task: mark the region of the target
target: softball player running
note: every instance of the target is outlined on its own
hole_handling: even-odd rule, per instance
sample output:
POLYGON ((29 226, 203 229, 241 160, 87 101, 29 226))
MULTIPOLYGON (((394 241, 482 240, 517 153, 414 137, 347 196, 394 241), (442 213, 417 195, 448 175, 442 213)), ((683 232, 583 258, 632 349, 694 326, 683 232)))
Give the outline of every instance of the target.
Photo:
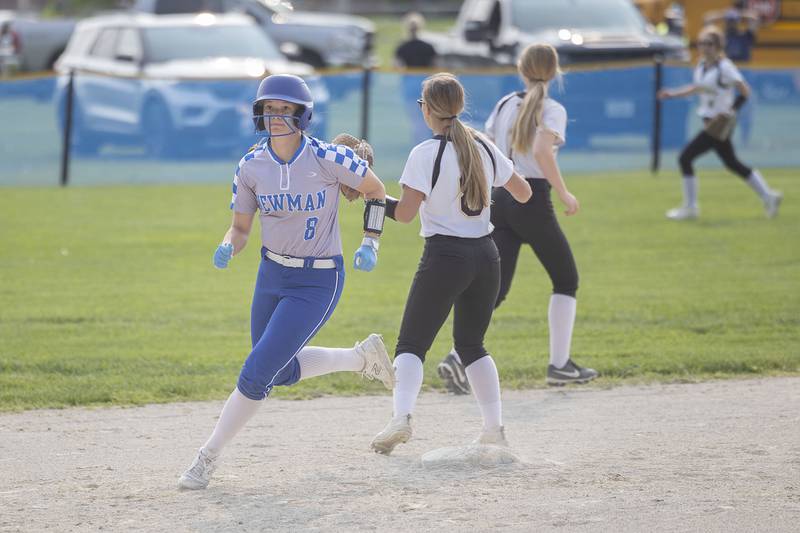
POLYGON ((503 187, 518 201, 527 201, 531 195, 530 186, 513 171, 513 164, 492 143, 464 125, 458 118, 464 107, 464 90, 459 81, 451 74, 438 74, 424 80, 419 103, 425 120, 435 136, 416 146, 410 154, 401 177, 402 196, 399 202, 387 197, 387 215, 405 223, 411 222, 419 210, 425 246, 420 264, 409 292, 395 353, 395 369, 397 381, 393 397, 393 419, 370 443, 374 451, 387 454, 411 436, 411 416, 423 379, 423 365, 426 354, 450 311, 454 307, 453 334, 455 345, 462 357, 483 417, 483 430, 477 441, 483 443, 506 444, 502 424, 499 380, 495 364, 483 344, 497 294, 500 275, 500 259, 495 245, 489 236, 491 229, 489 210, 491 186, 503 187))
POLYGON ((666 216, 673 220, 695 219, 699 215, 697 179, 693 167, 693 160, 713 148, 727 168, 742 178, 762 200, 766 214, 769 218, 776 217, 782 198, 781 193, 770 188, 758 170, 748 167, 737 158, 731 139, 735 123, 736 114, 746 102, 750 94, 750 88, 735 65, 724 55, 725 39, 721 31, 711 25, 700 32, 698 42, 702 56, 695 70, 692 84, 676 89, 662 89, 657 96, 662 99, 682 97, 699 93, 700 103, 698 112, 705 126, 685 147, 679 157, 679 162, 683 176, 683 205, 667 211, 666 216))
MULTIPOLYGON (((558 223, 550 197, 551 187, 555 189, 569 216, 578 213, 580 203, 568 190, 559 170, 556 160, 558 148, 565 143, 567 116, 565 107, 548 97, 548 84, 559 72, 557 51, 550 45, 530 45, 523 51, 518 64, 518 70, 526 85, 526 92, 509 94, 498 102, 486 123, 486 132, 513 161, 516 171, 525 177, 533 191, 533 199, 520 205, 504 189, 495 189, 492 196, 491 220, 494 227, 492 237, 498 248, 501 259, 501 273, 500 290, 494 306, 500 306, 510 289, 521 245, 529 244, 547 272, 553 285, 548 312, 550 340, 550 361, 547 371, 547 384, 587 383, 598 375, 595 370, 578 366, 570 359, 570 347, 576 311, 576 293, 578 286, 578 273, 570 246, 558 223)), ((440 364, 438 370, 449 390, 458 394, 468 393, 471 381, 462 369, 463 355, 456 346, 440 364)))
POLYGON ((233 182, 232 224, 215 253, 213 261, 216 268, 226 268, 231 258, 245 247, 256 211, 261 221, 262 237, 261 257, 251 312, 252 349, 242 368, 237 385, 223 408, 213 433, 200 450, 192 465, 180 478, 179 488, 199 489, 207 487, 223 448, 255 413, 274 386, 294 384, 299 380, 338 371, 356 371, 371 379, 378 378, 390 390, 394 381, 393 370, 380 336, 373 334, 350 350, 305 346, 332 314, 341 294, 344 282, 344 270, 338 220, 338 191, 341 183, 362 192, 367 199, 364 221, 365 237, 354 258, 354 268, 370 272, 377 262, 378 237, 382 230, 385 205, 385 188, 365 162, 345 146, 328 144, 303 134, 312 116, 313 104, 310 92, 304 81, 296 76, 274 75, 262 80, 253 107, 256 130, 268 136, 248 152, 239 163, 233 182))

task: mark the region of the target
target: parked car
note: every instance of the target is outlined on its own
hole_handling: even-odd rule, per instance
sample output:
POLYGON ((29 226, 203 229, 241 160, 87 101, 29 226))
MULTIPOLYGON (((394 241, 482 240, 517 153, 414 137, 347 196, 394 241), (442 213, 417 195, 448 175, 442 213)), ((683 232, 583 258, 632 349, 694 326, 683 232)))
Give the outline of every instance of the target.
POLYGON ((10 11, 0 12, 0 55, 2 55, 3 41, 5 41, 6 54, 9 54, 9 44, 13 49, 15 62, 19 70, 28 72, 52 70, 55 62, 65 49, 76 23, 74 19, 40 19, 36 15, 10 11))
POLYGON ((372 50, 375 28, 372 22, 363 17, 330 13, 294 11, 290 3, 284 0, 136 0, 133 9, 137 11, 158 14, 209 12, 221 13, 230 12, 240 12, 251 16, 280 45, 282 50, 294 60, 307 63, 317 68, 361 65, 372 50))
MULTIPOLYGON (((254 141, 251 102, 261 78, 272 73, 287 73, 303 76, 309 83, 316 102, 315 118, 324 116, 323 110, 328 97, 326 90, 308 65, 289 62, 268 37, 250 18, 243 15, 216 15, 206 13, 197 15, 118 15, 90 18, 79 23, 65 52, 55 65, 59 76, 56 93, 57 107, 62 125, 66 103, 68 74, 74 71, 73 128, 73 148, 83 154, 96 153, 104 143, 141 144, 153 157, 172 157, 191 151, 195 155, 206 149, 243 149, 254 141)), ((317 131, 325 125, 316 120, 317 131)))
POLYGON ((441 57, 441 63, 449 68, 494 65, 513 65, 524 46, 534 42, 552 44, 557 50, 562 64, 647 59, 659 55, 672 59, 688 59, 688 52, 681 40, 673 36, 657 34, 652 26, 648 24, 630 0, 572 0, 568 1, 536 0, 466 0, 462 5, 455 26, 449 35, 426 33, 423 37, 432 43, 441 57))
MULTIPOLYGON (((626 61, 651 59, 657 56, 672 59, 688 59, 688 52, 681 40, 673 36, 657 34, 630 0, 465 0, 453 29, 449 34, 426 33, 421 36, 433 44, 440 56, 440 64, 445 68, 513 66, 524 47, 532 43, 549 43, 557 49, 561 65, 589 64, 598 62, 622 64, 626 61)), ((577 72, 570 75, 565 94, 558 96, 569 110, 570 122, 569 147, 579 149, 591 146, 600 137, 636 136, 641 140, 648 136, 653 98, 650 72, 639 69, 620 69, 611 74, 577 72)), ((672 147, 683 142, 690 101, 671 102, 670 127, 662 137, 662 145, 672 147)), ((503 88, 509 91, 523 88, 514 76, 514 87, 503 88)))

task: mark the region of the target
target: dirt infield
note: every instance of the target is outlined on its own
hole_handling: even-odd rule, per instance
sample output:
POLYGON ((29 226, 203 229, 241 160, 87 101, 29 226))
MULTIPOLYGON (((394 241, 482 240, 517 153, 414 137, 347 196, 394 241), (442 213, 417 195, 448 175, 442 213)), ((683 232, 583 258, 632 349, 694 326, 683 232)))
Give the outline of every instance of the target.
POLYGON ((753 380, 593 389, 512 391, 504 393, 507 438, 527 463, 490 469, 425 469, 420 455, 435 448, 469 442, 476 434, 480 418, 472 398, 429 393, 420 397, 413 439, 387 458, 368 452, 368 441, 385 423, 392 405, 389 397, 326 398, 304 401, 270 400, 227 451, 213 484, 204 492, 178 492, 174 483, 214 424, 222 402, 189 403, 128 408, 49 410, 0 415, 0 531, 263 531, 433 531, 525 531, 555 529, 573 531, 796 531, 800 522, 800 377, 753 380))

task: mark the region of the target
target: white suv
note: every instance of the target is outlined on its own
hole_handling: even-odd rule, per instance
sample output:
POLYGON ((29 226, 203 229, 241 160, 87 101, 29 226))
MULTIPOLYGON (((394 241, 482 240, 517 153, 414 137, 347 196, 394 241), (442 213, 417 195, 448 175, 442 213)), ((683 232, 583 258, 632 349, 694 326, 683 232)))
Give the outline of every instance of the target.
MULTIPOLYGON (((112 15, 87 19, 78 24, 65 52, 56 63, 59 79, 55 97, 62 125, 66 101, 68 74, 74 71, 73 126, 73 149, 80 154, 93 154, 104 144, 140 144, 153 158, 205 154, 210 149, 245 149, 253 142, 252 101, 261 78, 273 73, 288 73, 302 76, 308 81, 318 105, 325 105, 328 93, 306 64, 288 62, 270 39, 250 18, 243 15, 216 15, 205 13, 196 15, 112 15)), ((325 114, 315 112, 315 118, 325 114)))

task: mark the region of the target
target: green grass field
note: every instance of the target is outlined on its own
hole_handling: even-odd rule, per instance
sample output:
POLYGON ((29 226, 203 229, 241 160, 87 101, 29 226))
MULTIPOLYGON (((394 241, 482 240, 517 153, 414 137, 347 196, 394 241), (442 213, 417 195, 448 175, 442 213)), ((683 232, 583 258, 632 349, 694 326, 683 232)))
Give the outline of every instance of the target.
MULTIPOLYGON (((229 183, 213 185, 80 187, 70 188, 3 188, 0 200, 0 409, 143 403, 224 398, 232 388, 249 347, 249 305, 258 258, 258 236, 226 272, 212 269, 211 256, 229 221, 229 183)), ((678 179, 640 174, 571 177, 569 183, 584 207, 579 216, 561 220, 573 246, 582 279, 573 348, 575 360, 601 371, 600 386, 627 381, 690 381, 708 378, 796 373, 800 370, 800 206, 800 185, 794 171, 773 171, 765 173, 787 198, 779 219, 766 220, 752 192, 728 174, 707 172, 701 182, 703 217, 697 222, 671 223, 662 214, 680 199, 678 179)), ((391 351, 396 339, 407 291, 421 252, 417 221, 405 227, 389 222, 376 272, 362 273, 348 268, 345 292, 333 318, 313 341, 313 345, 350 346, 373 331, 382 333, 391 351)), ((551 286, 543 270, 530 251, 523 253, 511 295, 495 315, 486 343, 497 361, 504 387, 542 387, 548 347, 546 311, 551 286)), ((306 397, 322 394, 380 392, 380 386, 343 374, 314 379, 275 393, 283 397, 306 397)), ((360 238, 360 205, 341 207, 346 259, 351 256, 360 238)), ((434 365, 450 346, 450 323, 440 333, 426 365, 426 386, 439 387, 434 365)))

